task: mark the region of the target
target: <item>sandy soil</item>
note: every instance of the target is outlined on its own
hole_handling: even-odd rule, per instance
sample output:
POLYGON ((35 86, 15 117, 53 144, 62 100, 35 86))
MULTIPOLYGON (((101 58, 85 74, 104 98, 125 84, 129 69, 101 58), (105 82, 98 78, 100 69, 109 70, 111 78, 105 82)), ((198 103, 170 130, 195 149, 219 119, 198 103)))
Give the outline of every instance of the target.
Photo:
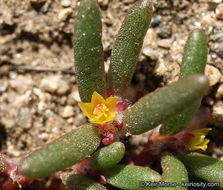
MULTIPOLYGON (((13 69, 18 66, 24 66, 34 68, 55 69, 60 72, 52 72, 22 71, 22 70, 0 73, 0 147, 2 152, 16 159, 44 144, 76 128, 86 121, 85 117, 77 106, 79 99, 74 72, 74 64, 72 43, 75 19, 79 2, 74 0, 25 0, 21 1, 13 0, 0 0, 0 72, 5 65, 13 69), (68 74, 61 72, 64 70, 70 70, 68 74)), ((206 32, 209 50, 208 63, 205 72, 210 81, 210 87, 202 102, 203 108, 206 112, 201 117, 206 120, 205 124, 213 128, 210 137, 212 141, 208 150, 210 155, 223 159, 222 145, 223 129, 223 31, 223 4, 221 0, 198 0, 194 1, 184 0, 153 0, 154 14, 151 26, 147 33, 137 69, 133 78, 129 94, 132 103, 140 97, 152 91, 158 87, 168 84, 177 80, 184 47, 189 33, 196 28, 201 28, 206 32)), ((108 67, 115 37, 128 10, 134 4, 136 0, 99 0, 102 15, 103 29, 103 40, 106 68, 108 67)))

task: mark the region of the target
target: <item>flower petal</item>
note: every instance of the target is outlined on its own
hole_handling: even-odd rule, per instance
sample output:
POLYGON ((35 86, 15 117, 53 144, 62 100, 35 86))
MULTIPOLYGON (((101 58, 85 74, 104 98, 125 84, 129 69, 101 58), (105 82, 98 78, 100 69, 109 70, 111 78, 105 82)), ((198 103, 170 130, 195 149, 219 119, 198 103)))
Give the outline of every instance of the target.
POLYGON ((118 97, 110 97, 106 99, 106 105, 109 109, 111 111, 115 111, 118 99, 118 97))
POLYGON ((210 140, 205 138, 208 133, 211 129, 212 128, 203 128, 205 129, 200 129, 191 131, 190 133, 193 135, 194 135, 188 143, 187 145, 187 149, 190 151, 194 151, 200 149, 202 149, 204 152, 207 148, 207 144, 211 141, 210 140))
POLYGON ((95 91, 94 92, 92 96, 91 101, 91 102, 95 108, 98 104, 105 104, 105 102, 106 102, 102 96, 95 91))
POLYGON ((92 103, 83 103, 81 102, 77 104, 79 105, 79 106, 82 111, 89 119, 95 116, 93 116, 93 111, 94 107, 93 107, 92 103))

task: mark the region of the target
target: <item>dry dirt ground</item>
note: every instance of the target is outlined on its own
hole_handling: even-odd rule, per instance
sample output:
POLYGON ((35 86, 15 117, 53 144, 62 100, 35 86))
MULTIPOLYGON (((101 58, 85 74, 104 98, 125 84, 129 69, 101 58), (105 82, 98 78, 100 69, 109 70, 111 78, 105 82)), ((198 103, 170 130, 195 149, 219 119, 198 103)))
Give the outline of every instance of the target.
MULTIPOLYGON (((79 98, 76 83, 72 44, 75 20, 79 1, 73 0, 0 0, 0 6, 0 132, 0 145, 1 151, 13 158, 17 159, 40 146, 74 129, 87 120, 80 110, 77 105, 79 98), (15 71, 3 72, 3 66, 9 66, 12 70, 19 66, 25 66, 32 69, 43 68, 50 71, 22 71, 22 69, 15 71), (62 73, 63 69, 70 72, 62 73), (52 72, 56 69, 60 72, 52 72)), ((154 12, 152 23, 147 33, 137 69, 131 84, 133 88, 129 89, 130 98, 132 102, 159 87, 177 80, 185 42, 190 32, 196 28, 201 28, 206 32, 209 50, 207 66, 205 72, 210 81, 210 87, 202 102, 204 112, 200 117, 202 126, 205 120, 208 126, 214 128, 210 134, 211 142, 208 151, 210 155, 223 159, 222 143, 223 135, 223 37, 223 2, 219 0, 153 0, 154 12)), ((103 27, 103 40, 106 68, 108 67, 115 37, 128 10, 137 0, 98 0, 101 8, 103 27)))

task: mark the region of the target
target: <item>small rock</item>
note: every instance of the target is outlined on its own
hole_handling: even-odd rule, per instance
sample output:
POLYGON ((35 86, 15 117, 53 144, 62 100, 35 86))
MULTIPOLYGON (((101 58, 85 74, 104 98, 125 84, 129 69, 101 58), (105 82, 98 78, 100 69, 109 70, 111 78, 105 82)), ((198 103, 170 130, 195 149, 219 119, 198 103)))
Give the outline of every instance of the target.
POLYGON ((220 4, 216 7, 215 11, 217 18, 222 19, 223 19, 223 3, 220 4))
POLYGON ((13 17, 12 10, 11 10, 7 8, 6 8, 2 10, 1 11, 2 16, 1 16, 3 20, 4 23, 10 26, 13 26, 15 24, 14 21, 13 17))
POLYGON ((70 7, 71 5, 71 1, 69 0, 62 0, 61 3, 62 6, 65 7, 70 7))
POLYGON ((157 39, 157 35, 154 29, 150 28, 150 30, 149 28, 144 39, 143 47, 147 47, 145 46, 151 47, 155 47, 156 49, 157 45, 157 42, 156 44, 157 39))
POLYGON ((215 30, 213 38, 215 42, 223 42, 223 30, 221 29, 217 30, 215 30))
POLYGON ((104 23, 109 26, 112 26, 113 22, 112 23, 112 18, 108 16, 107 15, 104 19, 104 23))
POLYGON ((205 70, 205 75, 208 77, 209 81, 209 85, 212 86, 213 86, 219 82, 221 78, 221 74, 219 70, 216 68, 210 65, 206 65, 205 70))
POLYGON ((213 106, 214 104, 214 99, 208 96, 208 97, 205 98, 205 103, 209 105, 209 106, 213 106))
POLYGON ((50 102, 51 98, 51 95, 47 93, 43 93, 40 89, 36 88, 34 88, 33 91, 34 94, 38 96, 38 97, 41 102, 50 102))
POLYGON ((27 107, 22 107, 18 110, 17 121, 16 123, 20 126, 26 129, 27 129, 31 128, 32 124, 32 115, 30 109, 27 107))
POLYGON ((213 109, 213 114, 216 116, 221 116, 223 119, 223 101, 218 101, 214 104, 213 109))
POLYGON ((164 60, 159 60, 159 62, 158 60, 154 69, 154 74, 157 76, 163 76, 168 70, 166 66, 165 65, 164 60))
POLYGON ((6 129, 9 128, 7 129, 12 128, 15 126, 15 121, 10 118, 4 117, 2 117, 1 119, 1 123, 6 129))
POLYGON ((145 55, 149 57, 153 60, 157 60, 158 58, 158 54, 157 50, 154 50, 153 48, 146 46, 148 47, 144 47, 142 51, 144 55, 145 55))
POLYGON ((24 105, 27 105, 30 101, 32 99, 31 94, 32 94, 32 90, 28 90, 24 95, 16 97, 15 101, 13 103, 16 107, 24 105))
POLYGON ((98 0, 98 2, 100 6, 105 6, 103 7, 108 6, 109 2, 109 0, 98 0))
POLYGON ((46 2, 46 0, 30 0, 31 3, 35 3, 40 4, 46 2))
POLYGON ((154 15, 152 19, 151 26, 152 27, 156 27, 160 24, 162 20, 162 16, 160 15, 154 15))
POLYGON ((223 84, 221 84, 218 89, 216 93, 216 98, 220 98, 219 99, 223 97, 223 84))
POLYGON ((157 42, 158 46, 159 46, 163 48, 169 49, 170 48, 172 44, 172 40, 170 39, 163 39, 161 40, 160 40, 157 42))
POLYGON ((22 94, 23 93, 24 93, 33 86, 33 82, 31 78, 27 76, 19 75, 18 77, 14 79, 9 82, 10 86, 16 90, 18 92, 22 94))
POLYGON ((86 122, 86 117, 82 114, 80 114, 76 117, 75 118, 74 125, 79 126, 84 123, 86 122))
POLYGON ((60 95, 64 95, 68 92, 70 88, 68 82, 64 80, 60 80, 59 83, 59 88, 57 90, 57 94, 60 95))
POLYGON ((72 9, 71 8, 68 8, 61 10, 58 15, 58 19, 60 22, 65 21, 68 17, 69 16, 71 15, 72 11, 72 9))
POLYGON ((48 107, 46 103, 42 101, 41 100, 38 104, 38 112, 41 113, 45 111, 48 107))
POLYGON ((131 4, 132 4, 136 1, 134 0, 123 0, 124 4, 128 4, 126 5, 131 4))
POLYGON ((218 4, 222 2, 222 0, 208 0, 208 2, 218 4))
POLYGON ((69 94, 67 101, 67 104, 71 105, 75 105, 77 103, 77 99, 81 98, 76 96, 78 95, 74 92, 70 93, 72 94, 69 94))
POLYGON ((52 93, 55 93, 59 95, 63 95, 67 93, 67 92, 70 88, 68 82, 64 80, 59 76, 49 76, 49 77, 42 79, 41 84, 40 82, 40 86, 41 90, 52 93))
POLYGON ((223 59, 223 43, 222 42, 220 43, 216 43, 215 51, 218 56, 223 59))
POLYGON ((167 38, 171 37, 172 33, 171 29, 167 27, 161 27, 159 33, 158 31, 158 36, 161 38, 167 38))
POLYGON ((62 117, 66 118, 70 117, 74 115, 74 111, 73 107, 68 105, 68 106, 65 107, 61 115, 62 117))
POLYGON ((8 87, 8 81, 6 80, 0 80, 0 94, 6 91, 8 87))
POLYGON ((72 117, 68 119, 67 118, 67 122, 70 124, 72 124, 74 122, 74 118, 72 117))

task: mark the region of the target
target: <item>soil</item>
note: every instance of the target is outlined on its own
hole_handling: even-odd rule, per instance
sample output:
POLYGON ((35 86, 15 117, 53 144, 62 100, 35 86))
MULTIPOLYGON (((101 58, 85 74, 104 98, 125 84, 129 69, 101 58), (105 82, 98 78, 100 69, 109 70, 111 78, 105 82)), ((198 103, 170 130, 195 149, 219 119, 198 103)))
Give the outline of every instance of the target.
MULTIPOLYGON (((79 126, 87 120, 80 110, 77 104, 80 100, 76 83, 72 43, 76 15, 79 1, 65 0, 25 0, 21 1, 13 0, 0 0, 0 148, 2 152, 17 160, 28 153, 79 126), (38 68, 42 71, 26 71, 16 68, 22 66, 34 70, 38 68), (11 71, 5 71, 6 65, 11 71)), ((202 102, 202 108, 196 124, 213 128, 210 134, 211 142, 207 153, 223 160, 223 149, 222 145, 223 129, 223 2, 219 0, 153 0, 154 13, 151 26, 147 33, 138 65, 129 90, 129 97, 132 102, 159 87, 173 82, 178 79, 179 71, 185 43, 190 32, 196 28, 202 28, 207 36, 209 53, 205 75, 210 79, 210 87, 202 102)), ((128 11, 137 0, 99 0, 102 15, 103 29, 103 40, 106 70, 109 64, 111 52, 117 34, 122 22, 128 11)), ((36 184, 40 185, 41 189, 55 189, 51 180, 45 180, 44 182, 35 181, 23 189, 38 189, 36 184)), ((131 141, 135 147, 143 144, 141 136, 131 141)), ((136 152, 140 149, 135 148, 136 152)))

